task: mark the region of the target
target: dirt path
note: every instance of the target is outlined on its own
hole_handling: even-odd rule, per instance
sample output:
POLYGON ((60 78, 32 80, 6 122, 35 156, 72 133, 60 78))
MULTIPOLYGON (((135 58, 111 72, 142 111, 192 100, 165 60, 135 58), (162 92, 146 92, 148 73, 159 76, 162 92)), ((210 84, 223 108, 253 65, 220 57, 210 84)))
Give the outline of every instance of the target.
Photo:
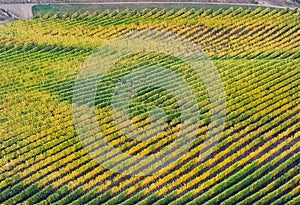
POLYGON ((24 20, 31 19, 33 17, 32 6, 33 8, 34 4, 0 4, 0 8, 5 10, 12 14, 14 16, 18 18, 19 19, 26 19, 24 20))
POLYGON ((297 4, 293 2, 289 2, 285 0, 258 0, 259 4, 261 5, 268 6, 272 6, 287 7, 299 7, 299 4, 297 4))

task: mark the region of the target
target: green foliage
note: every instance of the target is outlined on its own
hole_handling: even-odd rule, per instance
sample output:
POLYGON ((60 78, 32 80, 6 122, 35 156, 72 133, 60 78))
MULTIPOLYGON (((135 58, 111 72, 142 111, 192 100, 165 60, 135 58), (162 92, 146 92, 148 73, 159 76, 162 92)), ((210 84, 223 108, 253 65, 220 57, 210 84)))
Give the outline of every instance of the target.
MULTIPOLYGON (((1 136, 0 203, 5 204, 167 204, 254 204, 281 204, 298 202, 299 190, 295 188, 299 179, 299 106, 300 101, 299 94, 299 14, 289 9, 268 9, 222 8, 166 10, 156 9, 133 10, 129 9, 98 12, 73 11, 71 4, 69 13, 53 12, 48 4, 47 15, 38 14, 32 21, 18 21, 3 25, 0 30, 0 131, 1 136), (202 49, 220 76, 226 95, 226 120, 222 130, 220 120, 213 119, 210 96, 203 80, 215 83, 214 75, 198 76, 193 67, 179 58, 152 51, 134 53, 117 60, 104 76, 98 74, 84 79, 77 78, 84 64, 98 47, 118 36, 137 30, 143 32, 147 30, 168 31, 196 45, 194 49, 202 49), (112 115, 112 99, 117 86, 127 83, 136 86, 130 81, 124 82, 125 77, 138 69, 154 65, 177 73, 192 92, 199 108, 198 122, 182 126, 182 111, 175 94, 158 86, 144 86, 130 96, 129 107, 130 121, 117 126, 112 115), (156 161, 142 161, 144 167, 150 165, 156 172, 149 176, 135 176, 129 175, 142 169, 135 160, 130 166, 125 159, 131 155, 150 156, 164 149, 176 139, 179 129, 186 136, 191 137, 191 146, 185 154, 181 146, 164 156, 159 155, 156 161), (79 118, 85 141, 101 162, 103 154, 112 158, 118 158, 97 140, 102 137, 114 148, 128 154, 116 164, 124 165, 125 173, 115 173, 98 163, 86 150, 79 136, 79 129, 74 123, 75 116, 79 118), (163 128, 156 125, 151 131, 149 113, 158 106, 165 115, 167 123, 163 128), (73 102, 75 81, 84 92, 80 102, 73 102), (176 161, 159 171, 159 166, 164 165, 159 157, 175 157, 176 161), (132 131, 132 138, 127 137, 120 128, 128 128, 133 123, 137 129, 132 131), (85 113, 86 109, 96 114, 98 130, 90 124, 95 120, 85 113), (91 95, 92 82, 98 84, 96 96, 91 95), (148 140, 135 140, 137 136, 148 140), (96 101, 96 107, 92 102, 94 96, 96 101)), ((159 84, 178 86, 179 82, 155 69, 138 78, 142 83, 148 78, 159 84)), ((190 99, 177 89, 184 106, 191 106, 190 99)), ((212 97, 222 88, 214 86, 212 97)), ((170 44, 169 51, 173 51, 170 44)))

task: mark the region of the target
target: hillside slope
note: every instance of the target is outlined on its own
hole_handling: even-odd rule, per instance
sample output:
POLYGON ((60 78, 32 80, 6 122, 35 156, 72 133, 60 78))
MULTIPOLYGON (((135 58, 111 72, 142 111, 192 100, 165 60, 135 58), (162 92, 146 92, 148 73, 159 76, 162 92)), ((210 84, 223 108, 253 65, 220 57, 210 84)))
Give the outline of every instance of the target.
POLYGON ((300 12, 278 9, 218 10, 214 12, 210 9, 169 11, 156 9, 139 11, 127 10, 98 13, 52 14, 26 21, 17 21, 0 25, 0 204, 147 204, 151 205, 172 204, 281 204, 300 205, 300 106, 300 12), (172 32, 183 44, 178 44, 168 41, 172 32), (125 41, 134 37, 147 39, 141 43, 125 41), (206 63, 199 74, 194 63, 206 63), (168 150, 178 139, 186 143, 168 150), (124 52, 129 48, 137 49, 126 55, 112 56, 124 52), (119 36, 127 35, 124 41, 115 41, 119 36), (160 42, 147 41, 151 37, 157 37, 160 42), (110 42, 117 42, 111 48, 110 42), (190 49, 187 42, 194 46, 190 49), (165 50, 156 50, 164 46, 165 50))

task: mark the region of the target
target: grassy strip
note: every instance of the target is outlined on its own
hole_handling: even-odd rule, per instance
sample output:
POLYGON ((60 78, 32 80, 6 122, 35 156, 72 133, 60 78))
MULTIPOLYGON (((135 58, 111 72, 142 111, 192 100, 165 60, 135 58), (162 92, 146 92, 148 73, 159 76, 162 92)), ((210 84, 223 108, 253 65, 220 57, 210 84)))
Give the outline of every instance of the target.
POLYGON ((109 11, 118 10, 126 10, 124 9, 137 10, 149 9, 151 10, 155 8, 159 10, 162 9, 172 10, 170 9, 179 10, 185 8, 188 10, 194 8, 197 10, 203 8, 212 9, 216 11, 221 8, 225 10, 230 9, 228 8, 232 7, 237 10, 240 6, 244 9, 250 8, 254 10, 259 7, 264 7, 260 5, 246 5, 224 4, 218 4, 200 3, 194 2, 192 3, 127 3, 105 4, 42 4, 33 6, 32 10, 34 16, 40 13, 40 14, 44 15, 48 13, 64 13, 68 12, 73 13, 79 11, 83 13, 86 11, 93 12, 97 11, 102 12, 106 10, 111 10, 109 11))

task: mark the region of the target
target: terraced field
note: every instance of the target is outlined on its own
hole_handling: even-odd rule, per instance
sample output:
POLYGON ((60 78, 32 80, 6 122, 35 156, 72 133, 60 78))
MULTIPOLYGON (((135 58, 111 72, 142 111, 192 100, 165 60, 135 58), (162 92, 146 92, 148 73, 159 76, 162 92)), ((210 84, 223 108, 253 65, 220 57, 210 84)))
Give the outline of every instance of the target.
MULTIPOLYGON (((129 10, 98 13, 49 14, 27 21, 17 21, 0 25, 0 156, 0 204, 220 204, 300 204, 300 105, 300 13, 288 10, 252 9, 213 10, 209 9, 191 10, 147 10, 139 11, 129 10), (166 34, 172 33, 179 38, 192 43, 204 54, 219 76, 223 87, 213 87, 213 92, 218 93, 224 89, 225 99, 220 99, 227 107, 215 106, 217 115, 223 112, 224 123, 215 120, 210 90, 206 85, 206 78, 216 83, 214 73, 210 72, 203 78, 186 62, 178 57, 151 50, 136 52, 119 59, 101 75, 78 77, 86 65, 91 66, 91 61, 101 46, 131 32, 145 33, 149 30, 166 34), (131 95, 127 106, 129 119, 123 119, 122 113, 114 112, 114 105, 123 105, 115 91, 134 71, 144 72, 144 77, 133 78, 140 85, 149 81, 155 82, 138 90, 131 95), (164 156, 159 153, 182 136, 187 137, 192 146, 184 153, 180 147, 164 156), (165 74, 164 69, 171 71, 185 81, 194 98, 189 98, 180 91, 171 93, 172 87, 179 84, 176 78, 165 74), (127 163, 127 158, 105 149, 103 141, 127 156, 160 156, 159 160, 140 162, 132 160, 127 163), (180 108, 193 108, 193 99, 197 104, 196 118, 186 117, 180 108), (150 166, 151 174, 135 175, 143 166, 150 166), (112 159, 117 162, 110 167, 119 167, 120 172, 101 164, 112 159), (171 163, 165 163, 164 159, 175 158, 171 163), (90 116, 91 110, 95 116, 90 116)), ((162 46, 168 36, 161 35, 162 46)), ((170 52, 176 49, 170 43, 170 52)))

